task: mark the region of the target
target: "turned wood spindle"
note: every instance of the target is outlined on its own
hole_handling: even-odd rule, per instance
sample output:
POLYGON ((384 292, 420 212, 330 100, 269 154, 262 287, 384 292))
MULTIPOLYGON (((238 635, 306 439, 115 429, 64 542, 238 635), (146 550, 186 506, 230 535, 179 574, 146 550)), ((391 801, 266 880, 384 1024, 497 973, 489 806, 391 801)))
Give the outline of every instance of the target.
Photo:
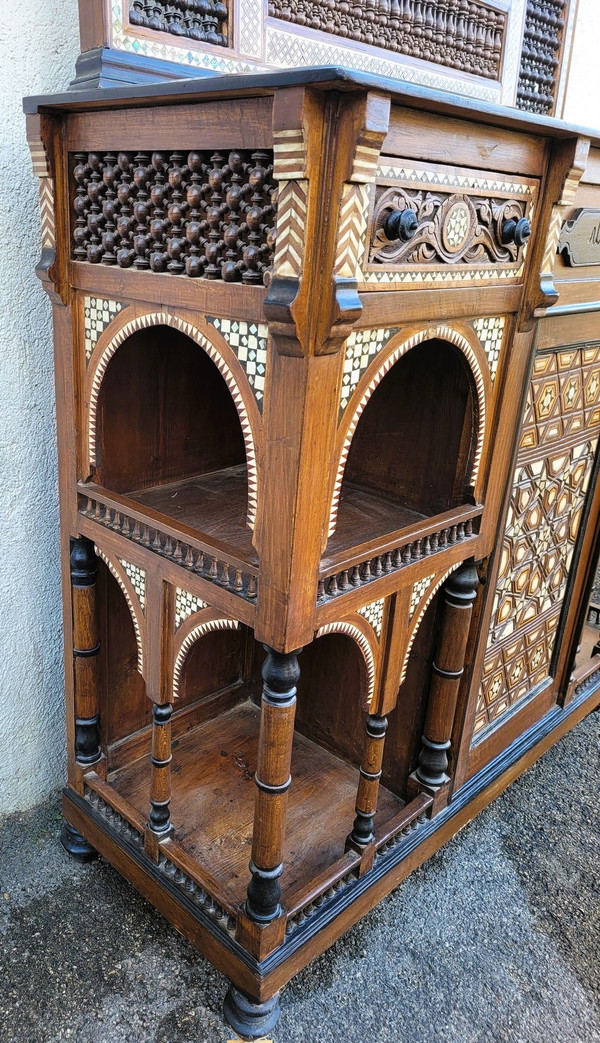
POLYGON ((279 878, 283 869, 282 863, 288 790, 291 782, 290 772, 296 701, 296 686, 300 675, 297 652, 282 654, 265 645, 268 654, 262 669, 263 685, 257 769, 255 774, 256 796, 250 869, 252 877, 248 887, 246 909, 248 916, 259 923, 268 923, 279 915, 281 894, 279 878))
POLYGON ((467 562, 451 575, 443 586, 444 604, 440 635, 432 672, 424 730, 416 777, 419 782, 431 787, 439 787, 447 781, 448 756, 460 682, 464 669, 464 660, 473 606, 476 597, 479 581, 475 565, 471 562, 467 562))
POLYGON ((379 787, 382 771, 382 765, 387 723, 387 718, 373 715, 368 715, 366 723, 366 743, 361 765, 355 810, 356 814, 352 830, 347 839, 346 847, 362 849, 374 839, 373 825, 377 806, 379 787))
POLYGON ((75 714, 76 718, 75 745, 77 761, 83 765, 94 764, 100 757, 99 696, 99 645, 97 610, 97 587, 98 561, 92 541, 84 537, 73 540, 70 561, 72 592, 74 677, 75 714))
POLYGON ((172 760, 171 747, 171 726, 172 704, 153 704, 152 746, 151 759, 151 782, 149 827, 154 833, 162 835, 170 831, 171 765, 172 760))

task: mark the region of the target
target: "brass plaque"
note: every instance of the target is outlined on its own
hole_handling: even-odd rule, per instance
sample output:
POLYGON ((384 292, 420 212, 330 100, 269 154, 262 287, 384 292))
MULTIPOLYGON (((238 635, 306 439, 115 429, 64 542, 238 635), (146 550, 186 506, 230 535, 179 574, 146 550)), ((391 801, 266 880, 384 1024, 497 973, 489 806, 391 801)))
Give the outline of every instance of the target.
POLYGON ((571 219, 565 222, 562 229, 558 245, 558 252, 563 252, 565 262, 571 266, 600 265, 600 209, 589 209, 583 208, 575 211, 571 219))

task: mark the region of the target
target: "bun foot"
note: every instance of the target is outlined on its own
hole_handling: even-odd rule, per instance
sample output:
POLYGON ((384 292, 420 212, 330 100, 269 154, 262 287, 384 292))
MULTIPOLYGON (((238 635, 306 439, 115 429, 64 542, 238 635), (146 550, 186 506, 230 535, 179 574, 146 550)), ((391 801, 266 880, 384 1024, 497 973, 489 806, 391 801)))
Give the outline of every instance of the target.
POLYGON ((225 1020, 242 1039, 251 1041, 262 1038, 273 1029, 279 1019, 280 1013, 279 993, 262 1003, 255 1002, 231 984, 225 997, 223 1008, 225 1020))
POLYGON ((64 820, 61 830, 60 837, 60 841, 65 850, 76 860, 83 863, 91 862, 98 857, 98 853, 81 834, 65 820, 64 820))

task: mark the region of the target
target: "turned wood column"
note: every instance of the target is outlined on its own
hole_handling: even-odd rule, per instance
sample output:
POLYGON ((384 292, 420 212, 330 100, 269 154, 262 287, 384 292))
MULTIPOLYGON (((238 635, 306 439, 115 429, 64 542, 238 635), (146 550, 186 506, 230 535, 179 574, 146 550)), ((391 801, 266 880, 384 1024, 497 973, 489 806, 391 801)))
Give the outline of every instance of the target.
POLYGON ((158 704, 154 703, 153 707, 150 805, 149 826, 153 833, 160 835, 166 834, 170 830, 171 768, 172 757, 171 748, 171 727, 172 703, 158 704))
POLYGON ((283 869, 282 863, 288 790, 291 782, 290 772, 296 700, 296 685, 300 675, 297 652, 282 654, 265 645, 268 654, 262 669, 263 685, 257 768, 255 776, 256 796, 250 869, 253 876, 248 887, 246 909, 248 917, 259 923, 268 923, 279 915, 281 894, 279 879, 283 869))
POLYGON ((83 536, 73 541, 70 559, 72 594, 74 676, 75 726, 75 749, 77 761, 83 765, 90 765, 101 757, 99 718, 99 641, 97 611, 97 587, 98 561, 92 541, 83 536))
POLYGON ((479 580, 475 566, 471 561, 464 564, 451 575, 443 586, 444 604, 440 635, 433 666, 424 730, 416 777, 419 782, 429 787, 440 787, 447 781, 448 756, 460 682, 464 669, 464 660, 473 606, 476 597, 479 580))
POLYGON ((369 715, 366 722, 366 742, 360 769, 360 774, 355 811, 356 815, 352 830, 347 839, 346 847, 362 850, 366 846, 374 839, 373 826, 377 805, 387 724, 387 718, 369 715))

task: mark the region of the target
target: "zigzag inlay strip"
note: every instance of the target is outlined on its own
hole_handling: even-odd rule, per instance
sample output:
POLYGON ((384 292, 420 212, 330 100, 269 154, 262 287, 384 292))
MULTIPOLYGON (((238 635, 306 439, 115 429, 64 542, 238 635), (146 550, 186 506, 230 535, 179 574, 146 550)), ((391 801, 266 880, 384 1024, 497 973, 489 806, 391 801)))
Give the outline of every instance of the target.
POLYGON ((108 364, 120 345, 133 333, 142 328, 157 325, 167 325, 178 329, 196 342, 209 356, 216 365, 225 381, 234 401, 241 424, 246 452, 248 483, 248 523, 252 529, 256 521, 258 483, 255 444, 253 433, 247 409, 241 392, 234 377, 226 363, 215 347, 198 329, 182 319, 167 312, 162 311, 147 313, 137 317, 124 325, 115 335, 105 349, 97 363, 91 382, 89 407, 88 432, 88 448, 91 465, 96 464, 96 437, 98 400, 100 389, 108 364))
POLYGON ((190 650, 197 640, 211 632, 221 630, 237 630, 241 628, 239 621, 231 618, 221 618, 207 621, 193 628, 183 641, 176 656, 173 673, 173 700, 179 697, 183 667, 190 650))
POLYGON ((307 210, 308 188, 308 181, 286 181, 280 191, 277 216, 277 234, 273 266, 275 275, 292 278, 297 278, 301 275, 304 253, 305 227, 307 210))
POLYGON ((369 641, 359 628, 353 624, 343 621, 323 625, 316 633, 317 638, 334 633, 344 634, 354 640, 360 649, 364 658, 367 671, 367 700, 366 709, 371 710, 375 693, 375 664, 372 650, 369 641))

